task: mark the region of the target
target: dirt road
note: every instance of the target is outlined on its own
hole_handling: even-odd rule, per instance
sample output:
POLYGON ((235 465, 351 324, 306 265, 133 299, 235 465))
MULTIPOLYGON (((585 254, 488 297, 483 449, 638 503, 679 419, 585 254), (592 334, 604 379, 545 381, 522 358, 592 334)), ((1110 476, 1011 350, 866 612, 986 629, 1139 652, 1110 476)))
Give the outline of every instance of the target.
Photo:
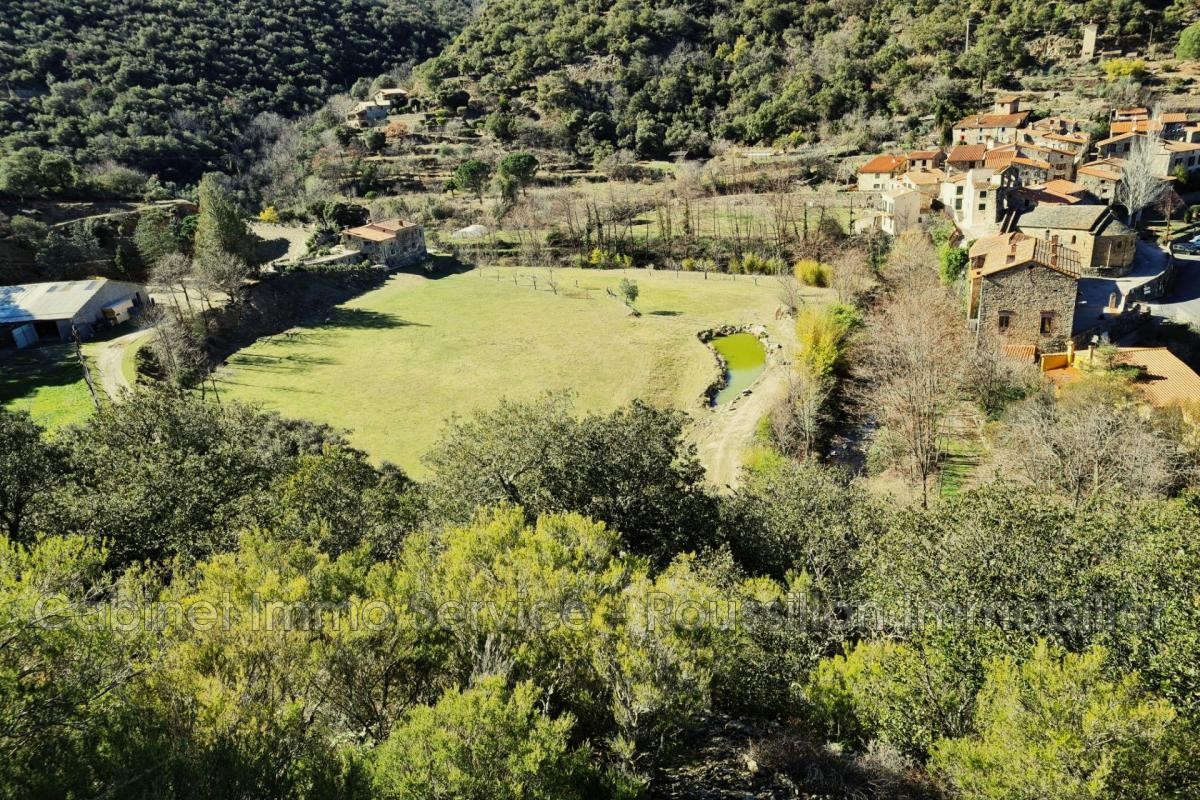
POLYGON ((704 412, 698 417, 692 429, 692 437, 697 446, 699 459, 705 465, 709 482, 721 490, 736 488, 745 453, 753 443, 759 422, 779 402, 785 397, 788 389, 788 371, 791 367, 774 358, 750 389, 750 393, 739 397, 729 403, 704 412))
POLYGON ((118 400, 124 392, 131 388, 123 373, 122 364, 126 350, 142 337, 148 334, 148 330, 138 330, 103 343, 98 348, 94 360, 99 386, 112 402, 118 400))

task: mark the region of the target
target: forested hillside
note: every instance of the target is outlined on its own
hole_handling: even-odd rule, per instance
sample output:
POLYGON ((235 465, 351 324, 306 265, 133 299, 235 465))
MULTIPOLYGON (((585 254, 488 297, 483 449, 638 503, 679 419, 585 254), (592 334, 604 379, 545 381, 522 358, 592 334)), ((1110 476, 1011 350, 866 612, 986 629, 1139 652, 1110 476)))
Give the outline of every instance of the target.
POLYGON ((802 0, 702 0, 690 3, 631 0, 491 0, 444 53, 421 68, 433 94, 449 99, 465 86, 493 113, 492 130, 512 135, 526 119, 536 119, 559 140, 585 152, 615 146, 654 156, 682 148, 700 156, 714 139, 755 142, 811 136, 820 125, 860 122, 868 115, 953 115, 974 103, 969 91, 981 81, 1001 82, 1022 67, 1036 66, 1027 46, 1040 36, 1078 37, 1081 22, 1097 21, 1107 43, 1137 46, 1153 23, 1170 29, 1188 12, 1182 8, 1152 9, 1140 0, 1089 0, 1085 2, 982 2, 945 4, 926 0, 840 0, 831 3, 802 0), (963 48, 968 15, 972 20, 971 47, 963 48))
POLYGON ((331 93, 405 63, 431 57, 462 24, 469 4, 457 0, 210 0, 45 0, 36 3, 8 4, 0 19, 0 154, 32 146, 67 154, 78 168, 110 161, 170 180, 192 182, 206 169, 225 167, 240 133, 257 114, 267 111, 289 116, 315 108, 331 93))

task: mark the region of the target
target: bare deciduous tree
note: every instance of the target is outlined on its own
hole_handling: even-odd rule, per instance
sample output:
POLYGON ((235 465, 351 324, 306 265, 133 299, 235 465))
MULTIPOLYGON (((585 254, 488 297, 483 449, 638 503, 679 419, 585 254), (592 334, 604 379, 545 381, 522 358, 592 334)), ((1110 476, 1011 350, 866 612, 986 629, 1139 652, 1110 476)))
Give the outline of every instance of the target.
POLYGON ((1160 143, 1157 137, 1149 135, 1135 136, 1125 160, 1121 179, 1116 188, 1116 200, 1125 207, 1129 215, 1131 226, 1138 227, 1143 210, 1158 202, 1169 189, 1169 184, 1158 171, 1156 165, 1156 155, 1160 143))
POLYGON ((998 438, 998 459, 1005 474, 1017 476, 1038 487, 1059 492, 1078 505, 1103 492, 1119 491, 1140 495, 1161 493, 1173 486, 1181 470, 1181 452, 1176 444, 1156 434, 1119 387, 1109 381, 1090 379, 1065 388, 1059 400, 1044 392, 1013 407, 998 438))
POLYGON ((935 281, 932 264, 926 264, 923 272, 914 271, 886 297, 868 319, 861 360, 861 372, 866 381, 865 407, 880 426, 880 436, 891 445, 892 461, 903 469, 911 483, 920 489, 923 504, 928 505, 932 478, 936 475, 944 450, 947 424, 962 398, 963 363, 970 346, 963 321, 951 295, 935 281))

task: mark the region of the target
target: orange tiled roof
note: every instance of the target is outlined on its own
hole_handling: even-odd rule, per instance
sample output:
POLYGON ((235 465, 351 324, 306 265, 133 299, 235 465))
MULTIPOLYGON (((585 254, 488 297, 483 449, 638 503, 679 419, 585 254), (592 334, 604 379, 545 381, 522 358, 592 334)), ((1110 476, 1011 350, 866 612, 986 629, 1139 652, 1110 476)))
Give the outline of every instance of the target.
POLYGON ((986 151, 986 147, 981 144, 971 145, 961 144, 954 147, 950 152, 947 158, 949 162, 968 162, 983 161, 986 151))
POLYGON ((1180 403, 1200 401, 1200 376, 1186 364, 1164 347, 1152 348, 1120 348, 1117 355, 1117 362, 1126 365, 1141 368, 1143 372, 1136 384, 1151 405, 1164 406, 1180 403))
POLYGON ((971 114, 953 125, 954 129, 973 128, 1018 128, 1024 125, 1029 115, 1028 110, 1009 114, 971 114))
POLYGON ((388 241, 394 238, 399 231, 414 226, 414 223, 399 218, 395 218, 352 228, 346 229, 343 234, 350 236, 376 242, 388 241))
POLYGON ((1001 356, 1009 360, 1026 363, 1033 363, 1037 357, 1037 346, 1032 344, 1002 344, 1000 350, 1001 356))
POLYGON ((861 174, 888 174, 898 172, 904 169, 906 162, 904 157, 891 154, 883 154, 874 157, 859 168, 858 171, 861 174))
POLYGON ((1063 179, 1054 179, 1037 188, 1040 188, 1056 194, 1073 195, 1087 191, 1086 187, 1075 182, 1063 179))

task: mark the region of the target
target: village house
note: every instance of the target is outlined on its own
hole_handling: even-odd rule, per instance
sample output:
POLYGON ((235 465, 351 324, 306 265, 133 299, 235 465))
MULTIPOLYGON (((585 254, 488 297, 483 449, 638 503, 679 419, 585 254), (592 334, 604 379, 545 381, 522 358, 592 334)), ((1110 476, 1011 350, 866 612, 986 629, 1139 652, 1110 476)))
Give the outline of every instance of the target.
POLYGON ((1075 205, 1083 203, 1099 203, 1098 199, 1083 185, 1072 181, 1057 179, 1044 183, 1019 187, 1010 192, 1006 198, 1008 207, 1020 211, 1028 211, 1039 205, 1075 205))
POLYGON ((83 339, 90 339, 102 326, 119 324, 138 314, 150 301, 145 286, 102 278, 84 280, 51 282, 6 286, 0 287, 0 346, 14 345, 18 348, 27 347, 41 340, 70 340, 75 332, 83 339))
POLYGON ((1078 254, 1082 273, 1089 275, 1118 276, 1127 273, 1133 264, 1136 253, 1136 232, 1117 219, 1111 207, 1103 205, 1086 205, 1044 204, 1020 216, 1016 228, 1024 234, 1062 243, 1078 254))
POLYGON ((1062 179, 1069 180, 1073 178, 1076 158, 1075 153, 1071 151, 1024 142, 1017 145, 1018 154, 1022 157, 1047 164, 1049 169, 1049 180, 1062 179))
POLYGON ((1036 352, 1051 352, 1064 349, 1071 337, 1078 286, 1079 258, 1076 252, 1058 243, 1017 232, 981 238, 969 250, 969 291, 968 320, 980 345, 997 348, 1031 348, 1036 352))
POLYGON ((907 158, 907 168, 910 170, 932 170, 940 168, 945 161, 946 155, 941 148, 925 150, 918 150, 908 153, 907 158))
POLYGON ((980 168, 950 177, 942 185, 939 199, 958 227, 971 237, 997 232, 997 224, 1003 205, 1000 196, 1003 185, 1002 173, 980 168))
POLYGON ((1111 136, 1096 143, 1096 152, 1099 159, 1127 156, 1131 149, 1134 141, 1139 135, 1131 132, 1111 136))
POLYGON ((1115 200, 1118 186, 1123 176, 1124 160, 1117 158, 1106 158, 1089 162, 1079 167, 1076 171, 1076 182, 1084 187, 1095 196, 1106 203, 1110 203, 1115 200))
POLYGON ((874 157, 860 167, 857 174, 858 190, 863 191, 885 191, 896 187, 900 177, 907 169, 906 159, 903 155, 883 154, 874 157))
POLYGON ((987 149, 986 144, 961 144, 952 148, 945 160, 947 174, 964 173, 971 169, 979 168, 984 166, 987 149))
POLYGON ((1157 174, 1165 178, 1186 174, 1189 178, 1200 170, 1200 143, 1165 140, 1158 140, 1154 155, 1154 161, 1157 174))
POLYGON ((1009 95, 996 98, 991 113, 973 114, 955 123, 952 129, 953 143, 958 144, 982 144, 988 146, 1016 141, 1020 129, 1024 128, 1031 112, 1019 110, 1019 98, 1009 95))
POLYGON ((931 170, 908 170, 901 178, 901 186, 919 193, 923 196, 922 211, 929 211, 932 205, 932 201, 938 197, 941 185, 946 178, 945 173, 939 169, 931 170))
POLYGON ((883 215, 881 221, 881 230, 891 235, 897 235, 905 230, 916 227, 921 223, 924 197, 921 193, 911 189, 901 187, 884 192, 881 198, 883 215))
POLYGON ((361 253, 375 263, 394 268, 410 265, 425 259, 427 255, 423 227, 415 223, 398 218, 346 229, 342 234, 342 243, 347 249, 361 253))
POLYGON ((357 104, 352 111, 347 114, 345 118, 346 125, 353 128, 362 129, 371 128, 386 121, 390 112, 390 103, 380 103, 372 101, 365 101, 357 104))

